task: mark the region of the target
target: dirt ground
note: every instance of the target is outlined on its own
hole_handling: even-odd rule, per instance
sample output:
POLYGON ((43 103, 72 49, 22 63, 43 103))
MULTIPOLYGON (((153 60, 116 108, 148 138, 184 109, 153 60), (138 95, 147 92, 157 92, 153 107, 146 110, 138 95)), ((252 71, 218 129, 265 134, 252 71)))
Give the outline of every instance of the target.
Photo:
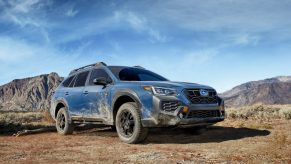
POLYGON ((180 129, 152 129, 147 140, 143 144, 133 145, 125 144, 120 141, 116 133, 107 127, 79 128, 73 135, 67 136, 63 136, 59 135, 55 132, 50 132, 17 137, 13 137, 8 133, 4 133, 0 134, 0 163, 222 163, 226 162, 237 163, 291 163, 291 121, 285 120, 259 121, 249 120, 228 120, 210 127, 202 134, 193 133, 180 129))

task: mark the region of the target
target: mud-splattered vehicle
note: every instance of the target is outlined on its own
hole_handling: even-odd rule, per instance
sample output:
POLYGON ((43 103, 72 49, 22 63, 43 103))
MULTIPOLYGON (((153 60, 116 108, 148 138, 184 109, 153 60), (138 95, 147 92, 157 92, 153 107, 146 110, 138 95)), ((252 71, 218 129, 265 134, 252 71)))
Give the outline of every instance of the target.
POLYGON ((135 143, 142 142, 147 137, 149 128, 154 127, 172 127, 187 126, 191 127, 200 126, 207 126, 223 120, 225 116, 224 103, 213 88, 206 86, 192 83, 172 82, 157 74, 138 66, 133 67, 117 66, 108 66, 102 62, 86 66, 73 70, 65 80, 60 85, 56 90, 52 98, 50 111, 52 116, 56 121, 56 126, 58 133, 65 135, 73 133, 74 124, 81 123, 98 123, 108 125, 115 128, 121 140, 127 143, 135 143))

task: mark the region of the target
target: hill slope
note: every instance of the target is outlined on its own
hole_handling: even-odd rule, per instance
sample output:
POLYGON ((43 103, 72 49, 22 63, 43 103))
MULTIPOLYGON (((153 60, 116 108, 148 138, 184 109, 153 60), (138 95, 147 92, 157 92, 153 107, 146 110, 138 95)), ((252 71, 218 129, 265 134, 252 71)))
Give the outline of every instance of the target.
MULTIPOLYGON (((53 91, 60 83, 64 79, 56 73, 52 73, 23 79, 17 79, 0 87, 0 110, 11 110, 18 111, 22 110, 27 111, 36 111, 40 110, 49 109, 50 105, 49 101, 53 91)), ((220 95, 225 99, 226 106, 230 106, 235 107, 240 106, 251 105, 259 103, 268 104, 291 104, 291 76, 282 76, 258 81, 249 82, 238 86, 220 95)))
POLYGON ((50 105, 49 101, 53 91, 60 83, 64 79, 56 73, 49 73, 51 74, 46 74, 34 77, 27 78, 23 79, 17 79, 10 82, 0 87, 0 110, 12 110, 17 111, 21 110, 28 111, 34 111, 48 109, 50 105))
POLYGON ((233 107, 240 106, 251 105, 259 103, 268 104, 291 104, 291 76, 279 76, 281 77, 277 77, 258 81, 249 82, 238 86, 228 91, 221 94, 221 96, 225 99, 226 105, 227 106, 235 106, 233 107))

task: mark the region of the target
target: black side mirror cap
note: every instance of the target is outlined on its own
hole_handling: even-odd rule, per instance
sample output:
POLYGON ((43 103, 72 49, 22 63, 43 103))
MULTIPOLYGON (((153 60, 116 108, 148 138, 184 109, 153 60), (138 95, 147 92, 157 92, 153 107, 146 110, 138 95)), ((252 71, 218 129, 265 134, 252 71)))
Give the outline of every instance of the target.
POLYGON ((93 80, 93 84, 97 85, 101 85, 106 86, 108 84, 107 80, 103 77, 99 77, 101 78, 97 78, 93 80))

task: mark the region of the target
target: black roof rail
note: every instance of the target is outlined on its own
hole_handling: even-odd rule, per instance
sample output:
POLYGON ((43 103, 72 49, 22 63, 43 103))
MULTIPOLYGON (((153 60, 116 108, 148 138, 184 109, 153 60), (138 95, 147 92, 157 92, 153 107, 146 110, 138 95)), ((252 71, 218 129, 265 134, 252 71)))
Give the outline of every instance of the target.
POLYGON ((91 67, 100 66, 108 66, 103 62, 97 62, 97 63, 84 66, 73 70, 68 74, 70 75, 81 70, 86 69, 91 67))
POLYGON ((133 67, 142 69, 146 69, 144 67, 137 65, 139 66, 133 66, 133 67))

